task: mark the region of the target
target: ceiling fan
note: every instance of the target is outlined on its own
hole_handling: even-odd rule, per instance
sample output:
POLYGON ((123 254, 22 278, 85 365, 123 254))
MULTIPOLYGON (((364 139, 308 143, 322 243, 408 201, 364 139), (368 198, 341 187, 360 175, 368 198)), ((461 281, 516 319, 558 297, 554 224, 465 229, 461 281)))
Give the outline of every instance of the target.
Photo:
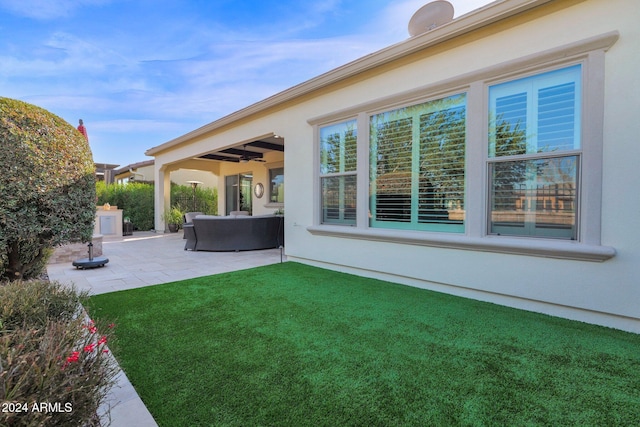
POLYGON ((239 162, 244 163, 251 161, 261 162, 265 162, 266 161, 258 157, 258 153, 252 153, 255 155, 251 155, 247 154, 246 148, 246 144, 244 145, 243 146, 243 153, 239 160, 239 162))

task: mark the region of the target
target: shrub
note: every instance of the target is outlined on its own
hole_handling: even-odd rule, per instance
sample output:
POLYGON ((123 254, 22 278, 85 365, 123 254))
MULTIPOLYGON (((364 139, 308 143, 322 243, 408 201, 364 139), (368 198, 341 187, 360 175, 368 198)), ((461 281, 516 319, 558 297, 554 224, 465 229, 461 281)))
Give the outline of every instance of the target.
POLYGON ((56 282, 51 283, 40 280, 17 282, 0 284, 0 320, 2 324, 1 330, 13 330, 25 326, 29 326, 38 329, 44 327, 48 319, 57 319, 63 321, 69 321, 77 316, 78 308, 86 294, 79 294, 72 288, 63 286, 56 282))
POLYGON ((99 426, 98 411, 115 379, 118 369, 106 346, 111 339, 110 327, 99 328, 85 316, 80 303, 87 295, 59 284, 42 281, 13 281, 0 284, 0 401, 6 405, 0 413, 0 425, 33 426, 67 426, 72 425, 99 426))
POLYGON ((95 169, 88 142, 75 128, 60 118, 41 108, 19 101, 0 97, 0 138, 2 142, 0 153, 0 252, 0 279, 18 280, 38 276, 44 267, 51 248, 70 242, 86 242, 91 239, 95 214, 95 169))
POLYGON ((150 230, 154 228, 154 186, 151 184, 133 182, 125 184, 107 184, 102 181, 96 183, 97 204, 102 205, 106 203, 116 206, 123 211, 123 216, 128 217, 137 230, 150 230))
MULTIPOLYGON (((100 181, 96 183, 97 205, 108 203, 123 210, 123 216, 128 217, 137 230, 150 230, 154 228, 154 184, 130 182, 126 184, 108 184, 100 181)), ((196 211, 201 211, 206 214, 217 215, 217 189, 198 187, 196 191, 196 211)), ((172 182, 171 187, 171 206, 183 208, 186 212, 193 211, 193 189, 189 186, 178 185, 172 182)))
POLYGON ((177 205, 165 210, 162 215, 163 219, 167 225, 171 224, 181 226, 184 220, 184 211, 180 205, 177 205))
POLYGON ((173 206, 178 205, 183 206, 186 212, 196 211, 211 215, 217 215, 218 209, 218 200, 217 189, 198 186, 195 192, 195 207, 194 204, 194 193, 192 187, 183 185, 178 185, 172 182, 171 189, 171 205, 173 206))

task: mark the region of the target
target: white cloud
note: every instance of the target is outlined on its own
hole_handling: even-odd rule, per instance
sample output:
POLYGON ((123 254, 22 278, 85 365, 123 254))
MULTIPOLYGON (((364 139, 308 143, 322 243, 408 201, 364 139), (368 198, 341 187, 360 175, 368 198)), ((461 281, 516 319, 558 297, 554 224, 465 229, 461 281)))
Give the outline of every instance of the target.
MULTIPOLYGON (((412 14, 430 0, 402 0, 368 14, 360 20, 356 7, 341 0, 321 0, 312 4, 294 4, 271 22, 260 23, 259 27, 229 28, 226 22, 182 16, 167 20, 160 31, 129 32, 120 26, 84 31, 70 25, 57 25, 57 20, 33 24, 42 32, 15 41, 5 40, 4 50, 0 52, 0 93, 39 105, 61 116, 75 126, 79 117, 85 119, 96 161, 135 163, 146 149, 155 146, 351 61, 408 38, 407 26, 412 14), (321 31, 328 24, 345 26, 321 31)), ((104 3, 108 0, 0 0, 0 7, 21 15, 43 20, 79 14, 79 8, 104 3)), ((451 0, 460 15, 460 2, 466 7, 482 6, 487 0, 451 0)))
POLYGON ((16 53, 0 55, 1 66, 0 71, 1 76, 19 78, 26 75, 35 80, 49 79, 53 77, 70 77, 79 82, 73 76, 93 76, 97 74, 106 72, 109 66, 116 66, 120 68, 130 68, 136 66, 136 62, 129 59, 112 50, 103 48, 86 40, 65 32, 56 32, 43 42, 39 48, 29 54, 16 53))
POLYGON ((99 5, 108 3, 108 0, 0 0, 0 7, 9 11, 17 15, 39 20, 50 20, 62 17, 70 16, 75 10, 82 7, 99 5))

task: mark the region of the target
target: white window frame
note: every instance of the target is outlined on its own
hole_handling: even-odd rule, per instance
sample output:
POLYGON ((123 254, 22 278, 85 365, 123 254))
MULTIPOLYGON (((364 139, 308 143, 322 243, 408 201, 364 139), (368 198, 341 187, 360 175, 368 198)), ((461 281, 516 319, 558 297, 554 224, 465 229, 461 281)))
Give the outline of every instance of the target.
MULTIPOLYGON (((280 207, 284 206, 284 201, 280 202, 274 201, 271 200, 273 194, 272 193, 273 186, 272 185, 272 179, 271 175, 272 171, 276 170, 277 169, 282 169, 282 174, 284 178, 284 164, 283 164, 279 166, 274 166, 270 165, 267 169, 267 176, 269 184, 268 193, 268 201, 267 205, 270 206, 275 206, 280 207)), ((284 182, 283 185, 284 187, 284 182)))
MULTIPOLYGON (((420 124, 420 116, 429 113, 442 111, 432 106, 457 98, 457 107, 464 107, 465 121, 468 113, 467 106, 467 94, 463 91, 424 100, 388 110, 387 109, 367 114, 368 129, 371 130, 371 120, 376 116, 389 114, 404 118, 411 118, 413 135, 411 161, 412 188, 411 201, 411 219, 407 222, 389 222, 382 220, 375 221, 375 215, 371 216, 368 227, 379 229, 400 229, 420 231, 438 230, 442 232, 463 233, 465 227, 464 220, 459 224, 454 224, 431 222, 426 221, 422 222, 418 221, 418 209, 419 197, 417 193, 418 189, 416 178, 420 170, 419 164, 421 147, 419 130, 420 124)), ((372 141, 368 138, 366 151, 370 154, 372 141)), ((370 188, 369 194, 375 194, 375 190, 370 188)), ((372 203, 368 202, 367 205, 370 209, 372 203)), ((367 168, 372 166, 370 160, 367 168)), ((464 151, 466 152, 466 137, 464 151)), ((371 184, 369 175, 367 181, 371 184)), ((465 186, 467 182, 465 178, 464 182, 465 186)))
MULTIPOLYGON (((360 159, 356 158, 355 170, 345 170, 344 155, 344 133, 339 134, 341 144, 340 147, 340 171, 324 172, 320 169, 324 159, 321 158, 322 149, 321 144, 321 133, 323 129, 327 129, 335 127, 339 128, 350 123, 355 123, 356 141, 358 141, 359 124, 357 118, 351 117, 350 118, 332 123, 324 124, 317 127, 317 138, 316 151, 318 155, 318 159, 317 163, 318 167, 319 184, 320 210, 324 210, 323 198, 324 194, 322 185, 324 179, 353 177, 356 181, 356 189, 359 181, 358 170, 360 167, 360 159)), ((348 226, 356 226, 357 222, 358 203, 359 201, 356 197, 356 216, 355 220, 346 219, 344 211, 340 212, 338 218, 331 221, 325 221, 323 212, 320 213, 320 223, 325 224, 348 226)), ((341 206, 344 201, 344 187, 340 192, 341 206)), ((356 155, 361 151, 359 146, 356 146, 356 155)), ((358 194, 359 190, 355 193, 358 194)))
MULTIPOLYGON (((580 185, 580 176, 582 152, 582 127, 583 105, 582 99, 583 93, 583 69, 582 60, 574 64, 535 72, 495 83, 487 84, 488 92, 489 114, 486 119, 490 122, 489 128, 488 153, 487 163, 488 173, 487 197, 490 205, 491 169, 501 163, 522 162, 574 157, 577 165, 576 177, 576 189, 577 187, 575 214, 576 222, 573 227, 573 232, 578 234, 580 213, 579 207, 581 190, 580 185), (546 88, 569 81, 577 83, 577 91, 575 95, 573 108, 575 112, 573 134, 574 138, 573 147, 555 151, 539 151, 537 126, 539 110, 536 88, 542 87, 546 88), (492 138, 494 130, 491 126, 497 118, 489 116, 495 114, 492 110, 497 99, 514 92, 513 87, 520 87, 522 92, 527 93, 526 130, 525 141, 527 146, 526 153, 496 155, 492 138)), ((500 234, 517 236, 509 228, 493 225, 491 220, 492 210, 489 205, 487 215, 487 234, 499 236, 500 234), (495 226, 496 230, 491 229, 495 226)), ((534 222, 524 222, 522 227, 533 234, 522 234, 518 237, 533 238, 539 227, 533 225, 538 212, 523 208, 522 214, 532 217, 534 222)), ((557 238, 565 238, 566 231, 557 234, 557 238)), ((579 235, 573 235, 570 239, 579 240, 579 235)), ((552 232, 548 232, 547 238, 551 238, 552 232)))
MULTIPOLYGON (((315 197, 314 224, 306 229, 314 235, 329 236, 447 248, 600 262, 615 257, 615 248, 601 245, 602 161, 604 118, 604 89, 605 53, 619 38, 618 32, 611 32, 452 78, 444 81, 308 120, 316 130, 315 148, 318 146, 318 126, 358 116, 358 207, 356 227, 343 227, 321 224, 319 220, 319 197, 315 197), (577 240, 569 240, 489 235, 488 230, 488 198, 489 194, 488 159, 489 112, 488 89, 490 85, 566 67, 576 64, 582 64, 582 117, 581 124, 582 146, 579 206, 577 240), (467 92, 467 115, 466 202, 466 229, 464 234, 369 228, 368 223, 369 151, 368 117, 373 113, 388 110, 453 93, 467 92)), ((319 182, 319 164, 317 157, 315 179, 319 182)))

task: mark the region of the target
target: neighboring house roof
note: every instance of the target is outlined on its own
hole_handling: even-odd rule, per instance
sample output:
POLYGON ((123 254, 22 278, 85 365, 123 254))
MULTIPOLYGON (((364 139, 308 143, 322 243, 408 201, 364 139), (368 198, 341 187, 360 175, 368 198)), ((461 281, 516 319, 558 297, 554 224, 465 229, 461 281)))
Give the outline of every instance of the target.
POLYGON ((154 156, 177 145, 227 125, 321 89, 356 76, 417 52, 424 50, 490 25, 502 20, 554 1, 555 0, 498 0, 488 5, 457 18, 450 22, 425 33, 412 37, 404 41, 363 57, 311 79, 210 123, 158 146, 151 148, 144 153, 149 156, 154 156))
POLYGON ((155 164, 155 160, 151 159, 153 160, 150 160, 139 162, 125 166, 116 170, 115 169, 115 174, 118 175, 127 172, 132 169, 137 169, 143 167, 151 166, 155 164))
POLYGON ((113 170, 119 166, 120 165, 115 164, 99 163, 95 162, 94 164, 96 168, 96 169, 103 170, 113 170))

